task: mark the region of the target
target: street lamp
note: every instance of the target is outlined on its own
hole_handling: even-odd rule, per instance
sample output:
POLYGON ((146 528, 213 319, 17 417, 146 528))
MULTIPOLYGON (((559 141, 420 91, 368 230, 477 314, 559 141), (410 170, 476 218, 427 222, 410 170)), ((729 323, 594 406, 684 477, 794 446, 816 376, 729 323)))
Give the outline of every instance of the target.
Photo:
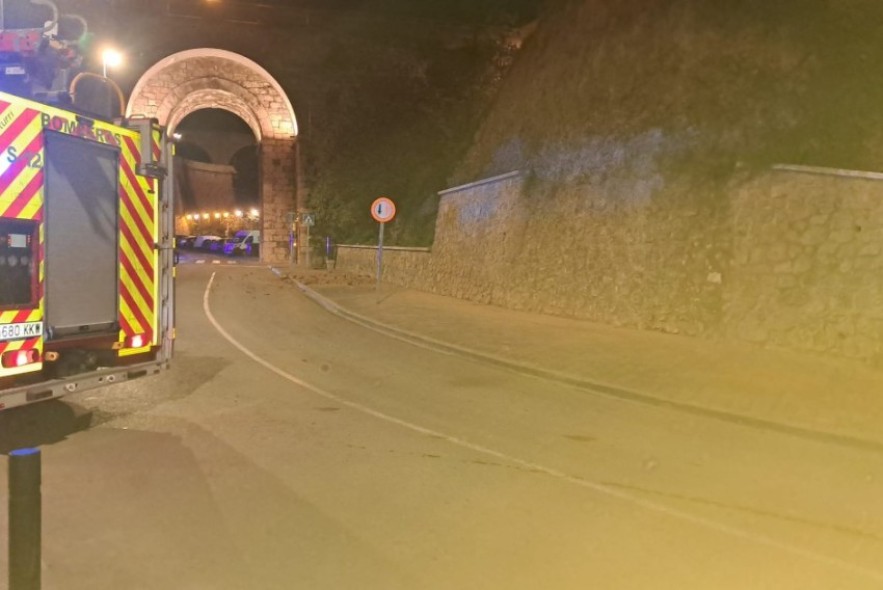
POLYGON ((102 51, 102 55, 103 76, 107 79, 107 72, 108 66, 112 68, 119 66, 122 62, 122 55, 119 51, 109 48, 102 51))

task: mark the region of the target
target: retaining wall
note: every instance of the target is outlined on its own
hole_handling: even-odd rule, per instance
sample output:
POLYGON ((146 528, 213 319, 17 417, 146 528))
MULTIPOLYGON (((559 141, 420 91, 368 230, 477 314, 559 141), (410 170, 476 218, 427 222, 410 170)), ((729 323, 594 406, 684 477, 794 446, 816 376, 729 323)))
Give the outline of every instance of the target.
MULTIPOLYGON (((737 338, 758 343, 873 360, 883 360, 883 175, 826 169, 781 166, 766 173, 736 182, 715 198, 701 199, 672 187, 651 199, 625 199, 605 191, 604 186, 572 185, 560 189, 552 199, 534 200, 521 174, 513 173, 441 192, 433 250, 384 249, 384 279, 395 284, 494 305, 694 336, 737 338)), ((339 247, 338 268, 374 274, 375 247, 339 247)))
POLYGON ((851 357, 883 360, 883 190, 883 175, 839 170, 793 167, 780 167, 764 177, 745 185, 733 195, 733 253, 726 291, 724 318, 730 335, 756 342, 777 344, 792 348, 831 352, 851 357))

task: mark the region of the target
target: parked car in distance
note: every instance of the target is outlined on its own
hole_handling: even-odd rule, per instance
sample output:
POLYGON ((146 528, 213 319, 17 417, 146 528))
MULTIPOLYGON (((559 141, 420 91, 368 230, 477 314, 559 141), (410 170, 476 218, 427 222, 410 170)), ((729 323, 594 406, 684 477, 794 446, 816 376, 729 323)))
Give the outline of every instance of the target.
POLYGON ((176 242, 176 246, 182 249, 191 248, 193 247, 193 243, 197 236, 187 235, 175 235, 176 242))
POLYGON ((209 246, 212 240, 221 240, 222 238, 218 236, 210 235, 203 235, 195 238, 193 245, 193 249, 208 249, 209 246))
POLYGON ((226 244, 232 242, 234 238, 224 238, 220 239, 211 241, 208 249, 212 252, 223 253, 226 244))
POLYGON ((237 232, 232 239, 224 244, 223 253, 229 256, 258 256, 260 245, 260 230, 242 230, 237 232))

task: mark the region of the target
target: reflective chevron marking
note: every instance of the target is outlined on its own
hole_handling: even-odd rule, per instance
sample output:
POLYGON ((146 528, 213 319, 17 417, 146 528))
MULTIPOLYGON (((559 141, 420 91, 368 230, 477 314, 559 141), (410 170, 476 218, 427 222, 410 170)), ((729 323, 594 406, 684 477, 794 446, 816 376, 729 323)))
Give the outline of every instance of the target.
MULTIPOLYGON (((119 342, 126 342, 131 336, 142 335, 147 345, 139 349, 120 350, 120 355, 134 354, 150 350, 157 342, 158 324, 158 253, 155 245, 158 240, 158 205, 155 180, 138 174, 141 161, 139 136, 134 132, 108 123, 81 118, 56 108, 0 94, 0 216, 41 222, 43 218, 45 175, 43 170, 45 155, 44 131, 63 133, 114 147, 119 150, 119 325, 119 342)), ((37 229, 38 243, 35 251, 37 304, 34 309, 0 310, 0 352, 23 349, 38 349, 42 355, 45 281, 45 228, 40 222, 37 229)), ((160 132, 153 133, 151 150, 156 161, 161 159, 160 132)), ((41 364, 17 369, 0 369, 0 377, 38 369, 41 364)))

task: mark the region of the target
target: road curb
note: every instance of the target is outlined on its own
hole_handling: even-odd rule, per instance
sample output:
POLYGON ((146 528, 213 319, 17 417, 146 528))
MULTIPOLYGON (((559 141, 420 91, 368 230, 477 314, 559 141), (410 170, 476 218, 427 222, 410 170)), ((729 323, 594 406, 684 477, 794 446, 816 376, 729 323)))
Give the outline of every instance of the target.
MULTIPOLYGON (((519 362, 436 339, 375 320, 348 309, 315 291, 303 283, 293 279, 296 286, 303 294, 328 312, 367 328, 412 344, 450 354, 454 354, 502 368, 521 374, 552 381, 586 391, 618 399, 706 417, 750 427, 769 430, 818 441, 883 453, 883 442, 814 428, 799 424, 780 422, 760 417, 741 414, 719 409, 674 401, 621 387, 543 368, 527 363, 519 362)), ((286 275, 275 268, 270 269, 280 278, 286 275)))

